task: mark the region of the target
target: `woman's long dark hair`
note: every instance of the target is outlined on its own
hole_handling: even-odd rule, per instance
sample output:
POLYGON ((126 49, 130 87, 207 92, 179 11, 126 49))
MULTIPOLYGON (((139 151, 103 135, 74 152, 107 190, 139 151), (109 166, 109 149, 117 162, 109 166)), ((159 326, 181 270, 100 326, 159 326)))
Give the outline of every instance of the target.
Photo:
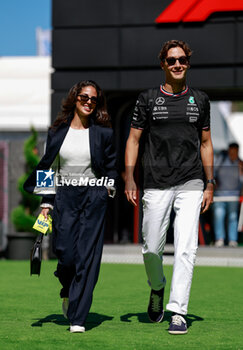
POLYGON ((83 88, 87 86, 91 86, 95 88, 97 93, 97 103, 96 107, 94 111, 90 116, 90 117, 95 124, 101 125, 107 127, 111 127, 111 121, 107 109, 105 97, 103 92, 96 82, 90 80, 86 80, 78 83, 73 86, 68 93, 67 98, 63 100, 62 104, 61 111, 58 115, 52 126, 55 130, 62 122, 67 122, 69 116, 74 114, 76 106, 77 97, 80 93, 83 88))

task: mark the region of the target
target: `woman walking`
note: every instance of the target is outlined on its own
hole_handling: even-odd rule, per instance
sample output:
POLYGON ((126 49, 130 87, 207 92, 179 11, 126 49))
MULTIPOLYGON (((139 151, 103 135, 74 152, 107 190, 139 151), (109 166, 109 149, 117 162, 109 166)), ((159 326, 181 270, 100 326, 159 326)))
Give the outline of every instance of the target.
POLYGON ((103 245, 105 218, 108 196, 113 196, 115 191, 114 184, 117 174, 115 166, 115 151, 113 145, 113 134, 103 92, 95 82, 90 80, 78 83, 72 87, 66 99, 63 103, 61 113, 49 130, 48 134, 45 154, 36 168, 25 182, 24 187, 26 191, 42 195, 42 214, 47 217, 49 210, 53 208, 53 249, 58 259, 56 274, 62 286, 60 295, 63 300, 62 304, 64 316, 70 320, 70 332, 84 332, 86 319, 91 306, 93 291, 98 278, 103 245), (48 189, 43 193, 36 185, 36 177, 37 171, 50 169, 56 163, 58 170, 58 186, 55 194, 48 189))

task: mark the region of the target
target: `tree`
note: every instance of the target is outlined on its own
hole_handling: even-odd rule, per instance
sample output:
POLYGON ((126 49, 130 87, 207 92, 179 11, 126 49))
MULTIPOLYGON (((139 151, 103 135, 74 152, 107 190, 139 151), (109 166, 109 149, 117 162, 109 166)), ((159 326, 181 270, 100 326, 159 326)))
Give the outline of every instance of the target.
POLYGON ((36 220, 34 213, 40 204, 40 197, 26 192, 23 188, 24 183, 30 174, 37 165, 40 159, 38 155, 37 146, 37 142, 38 136, 36 131, 32 126, 31 131, 31 135, 24 143, 24 153, 26 161, 26 173, 21 176, 18 180, 17 187, 22 196, 22 198, 19 206, 13 209, 11 215, 11 219, 14 225, 17 232, 37 232, 32 228, 36 220))

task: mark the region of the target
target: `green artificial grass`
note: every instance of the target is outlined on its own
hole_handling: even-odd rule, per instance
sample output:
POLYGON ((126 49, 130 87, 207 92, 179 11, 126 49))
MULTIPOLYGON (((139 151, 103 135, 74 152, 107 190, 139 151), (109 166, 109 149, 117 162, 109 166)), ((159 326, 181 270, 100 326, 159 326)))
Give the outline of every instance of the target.
MULTIPOLYGON (((69 324, 64 318, 61 311, 61 300, 59 296, 59 283, 53 274, 57 261, 43 261, 41 276, 29 276, 29 261, 0 261, 0 350, 68 350, 79 349, 110 350, 119 349, 123 350, 192 349, 212 350, 223 349, 243 349, 243 287, 242 268, 216 267, 195 267, 189 307, 188 322, 189 330, 187 335, 170 335, 167 331, 171 314, 166 311, 164 321, 160 324, 154 324, 149 322, 146 312, 149 294, 145 273, 143 265, 113 264, 102 264, 99 280, 95 290, 93 304, 86 325, 86 332, 82 334, 69 334, 69 324)), ((168 282, 165 293, 165 302, 168 302, 169 288, 172 271, 172 266, 165 266, 165 271, 168 282)))

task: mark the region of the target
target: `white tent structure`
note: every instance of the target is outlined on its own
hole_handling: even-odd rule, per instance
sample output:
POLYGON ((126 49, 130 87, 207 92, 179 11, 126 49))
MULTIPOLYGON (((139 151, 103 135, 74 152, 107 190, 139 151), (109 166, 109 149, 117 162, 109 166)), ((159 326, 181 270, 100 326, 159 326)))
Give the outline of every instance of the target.
POLYGON ((236 142, 240 145, 239 154, 240 159, 242 159, 243 161, 243 113, 241 112, 235 112, 230 114, 226 117, 226 121, 230 131, 231 131, 235 138, 236 142))
POLYGON ((29 56, 25 57, 0 57, 0 131, 12 131, 14 132, 29 131, 31 126, 35 127, 37 131, 46 131, 48 126, 50 125, 50 84, 51 62, 51 57, 29 56))
MULTIPOLYGON (((38 56, 16 57, 0 57, 0 153, 2 162, 0 162, 0 186, 2 191, 0 191, 0 252, 6 248, 7 242, 7 234, 9 231, 9 214, 11 210, 17 203, 19 199, 16 189, 16 177, 20 175, 22 170, 22 164, 17 162, 19 153, 19 148, 15 153, 14 148, 11 153, 11 142, 20 140, 19 142, 23 141, 32 126, 39 132, 46 132, 50 124, 50 97, 51 91, 50 86, 51 64, 51 56, 38 56)), ((17 146, 21 143, 17 143, 17 146)))
POLYGON ((243 112, 232 112, 232 102, 228 101, 221 101, 219 102, 211 102, 211 130, 214 149, 216 151, 227 150, 229 143, 233 142, 237 142, 240 146, 239 151, 239 155, 242 160, 243 158, 243 112))

